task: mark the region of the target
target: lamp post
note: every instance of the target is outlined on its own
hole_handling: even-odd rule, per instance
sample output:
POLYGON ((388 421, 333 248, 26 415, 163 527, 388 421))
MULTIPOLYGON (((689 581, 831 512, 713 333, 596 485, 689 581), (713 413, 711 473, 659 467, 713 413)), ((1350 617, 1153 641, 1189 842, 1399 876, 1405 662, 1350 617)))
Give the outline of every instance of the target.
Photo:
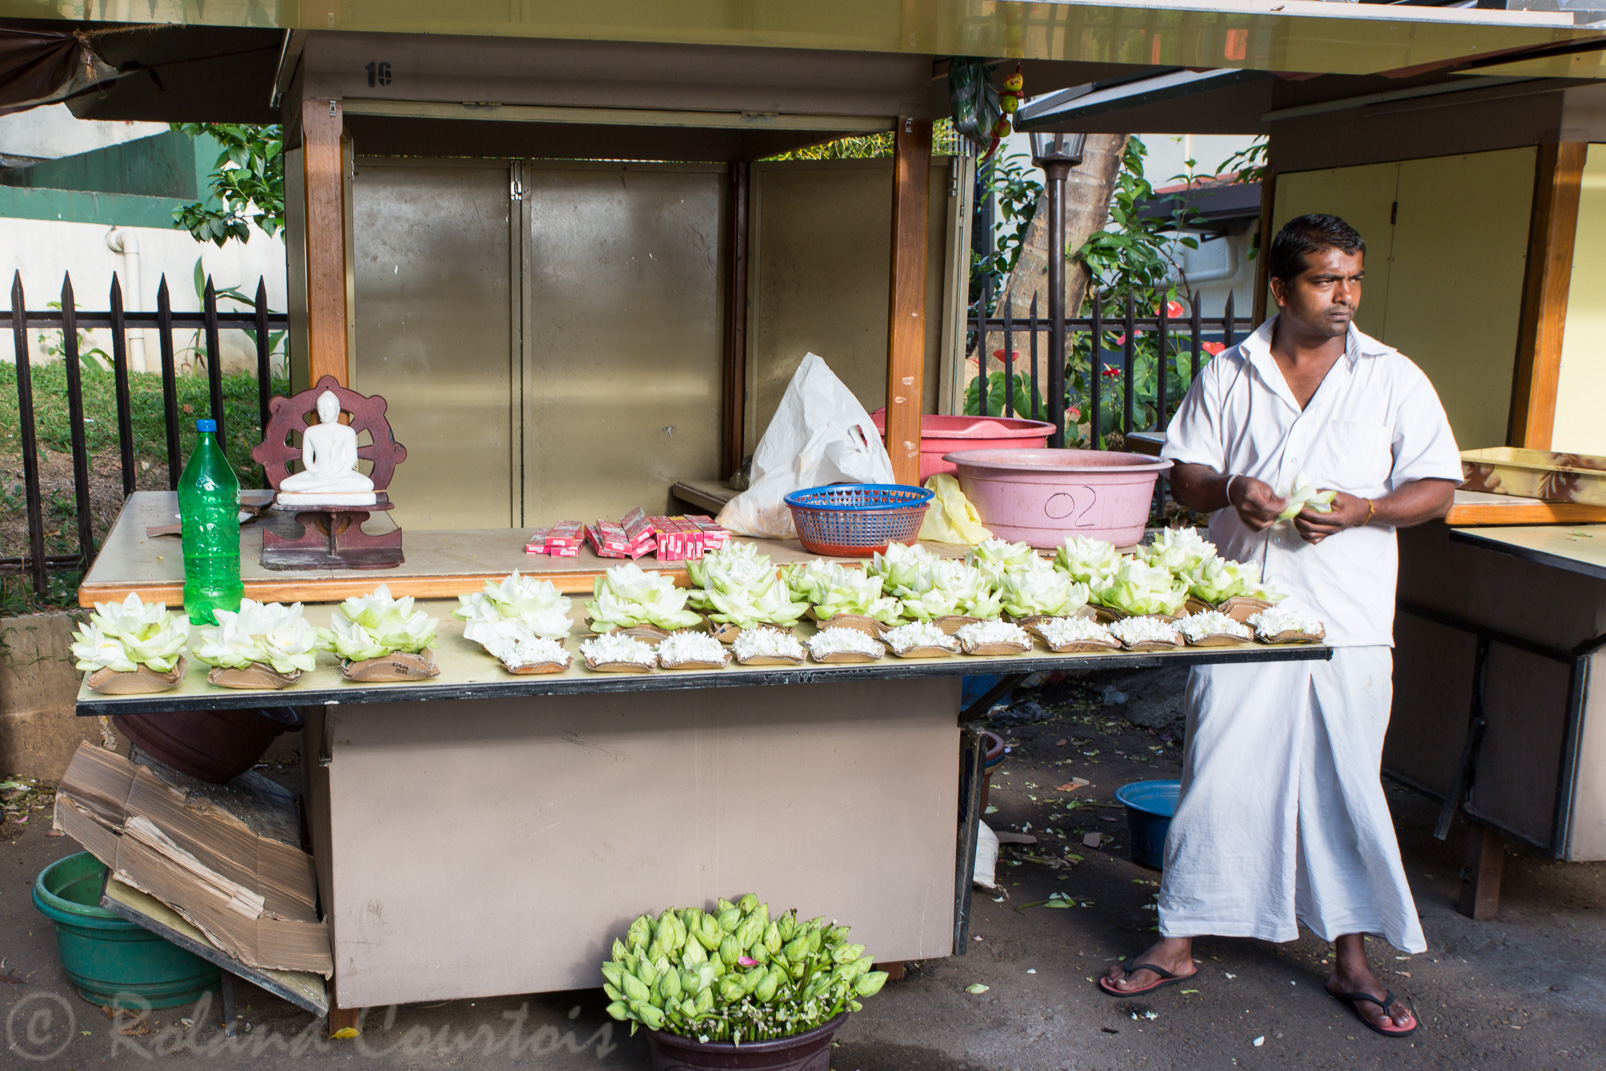
POLYGON ((1049 212, 1049 226, 1053 251, 1048 258, 1048 314, 1050 321, 1048 384, 1048 415, 1055 428, 1048 442, 1052 448, 1063 448, 1065 444, 1065 327, 1064 289, 1065 247, 1066 242, 1064 200, 1066 181, 1070 168, 1082 162, 1086 134, 1031 132, 1033 162, 1043 169, 1046 175, 1049 212))

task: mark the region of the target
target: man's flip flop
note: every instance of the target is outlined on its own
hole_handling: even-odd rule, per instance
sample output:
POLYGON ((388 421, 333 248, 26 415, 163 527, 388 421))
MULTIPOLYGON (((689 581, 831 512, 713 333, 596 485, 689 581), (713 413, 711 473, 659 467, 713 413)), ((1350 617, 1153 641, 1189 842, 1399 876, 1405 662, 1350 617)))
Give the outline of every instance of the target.
POLYGON ((1378 1025, 1361 1014, 1356 1002, 1364 1001, 1379 1005, 1386 1015, 1392 1016, 1390 1010, 1396 1003, 1401 1003, 1390 990, 1382 1000, 1363 992, 1339 993, 1328 988, 1329 995, 1347 1004, 1364 1026, 1378 1034, 1389 1037, 1404 1037, 1413 1034, 1419 1027, 1420 1021, 1414 1010, 1407 1006, 1413 1021, 1409 1027, 1387 1027, 1378 1025))
POLYGON ((1109 995, 1124 998, 1145 994, 1166 986, 1191 979, 1197 974, 1197 970, 1185 975, 1177 975, 1151 963, 1135 963, 1130 959, 1119 961, 1119 965, 1129 976, 1140 970, 1148 970, 1159 976, 1159 980, 1140 988, 1125 990, 1114 988, 1108 984, 1108 976, 1101 976, 1097 981, 1098 987, 1109 995))

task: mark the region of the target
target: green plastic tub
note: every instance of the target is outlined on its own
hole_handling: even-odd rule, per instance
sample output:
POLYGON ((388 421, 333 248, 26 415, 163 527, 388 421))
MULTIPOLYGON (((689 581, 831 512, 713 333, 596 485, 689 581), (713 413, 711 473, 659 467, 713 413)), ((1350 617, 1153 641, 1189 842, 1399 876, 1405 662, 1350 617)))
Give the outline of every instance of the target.
POLYGON ((219 968, 99 906, 107 868, 88 852, 80 852, 52 863, 39 874, 33 888, 33 905, 55 925, 60 960, 71 981, 86 1000, 98 1004, 163 1008, 192 1003, 219 984, 219 968))

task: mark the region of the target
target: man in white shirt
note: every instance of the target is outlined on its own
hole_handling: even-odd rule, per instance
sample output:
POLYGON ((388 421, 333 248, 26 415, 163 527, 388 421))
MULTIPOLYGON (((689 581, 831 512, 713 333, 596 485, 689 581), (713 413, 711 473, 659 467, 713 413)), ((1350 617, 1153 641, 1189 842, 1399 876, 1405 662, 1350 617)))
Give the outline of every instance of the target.
POLYGON ((1300 922, 1336 948, 1336 966, 1327 988, 1375 1032, 1400 1037, 1416 1030, 1416 1017, 1378 982, 1368 963, 1363 936, 1377 933, 1406 953, 1426 949, 1379 776, 1392 692, 1392 627, 1397 566, 1396 529, 1443 516, 1462 477, 1459 454, 1437 396, 1425 375, 1399 352, 1361 333, 1352 323, 1360 296, 1365 247, 1360 235, 1335 216, 1311 215, 1293 220, 1280 231, 1269 250, 1269 275, 1279 314, 1203 369, 1170 425, 1162 456, 1173 460, 1172 495, 1192 510, 1212 513, 1209 534, 1224 556, 1257 564, 1299 605, 1323 621, 1333 660, 1200 667, 1190 673, 1182 796, 1169 833, 1159 904, 1160 941, 1145 953, 1110 969, 1099 985, 1114 996, 1131 996, 1193 976, 1192 938, 1204 934, 1284 941, 1295 940, 1300 922), (1288 491, 1303 472, 1319 487, 1337 492, 1328 513, 1307 509, 1289 522, 1277 523, 1288 491))

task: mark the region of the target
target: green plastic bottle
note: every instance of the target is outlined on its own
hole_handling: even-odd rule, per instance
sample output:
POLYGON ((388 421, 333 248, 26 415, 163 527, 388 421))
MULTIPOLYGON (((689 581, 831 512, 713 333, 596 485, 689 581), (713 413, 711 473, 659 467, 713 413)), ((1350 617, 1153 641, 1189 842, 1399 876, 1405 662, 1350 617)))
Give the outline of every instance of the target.
POLYGON ((178 487, 185 578, 183 604, 192 624, 216 624, 215 609, 238 610, 244 593, 240 570, 239 482, 215 438, 217 427, 215 419, 197 420, 198 443, 185 466, 178 487))

